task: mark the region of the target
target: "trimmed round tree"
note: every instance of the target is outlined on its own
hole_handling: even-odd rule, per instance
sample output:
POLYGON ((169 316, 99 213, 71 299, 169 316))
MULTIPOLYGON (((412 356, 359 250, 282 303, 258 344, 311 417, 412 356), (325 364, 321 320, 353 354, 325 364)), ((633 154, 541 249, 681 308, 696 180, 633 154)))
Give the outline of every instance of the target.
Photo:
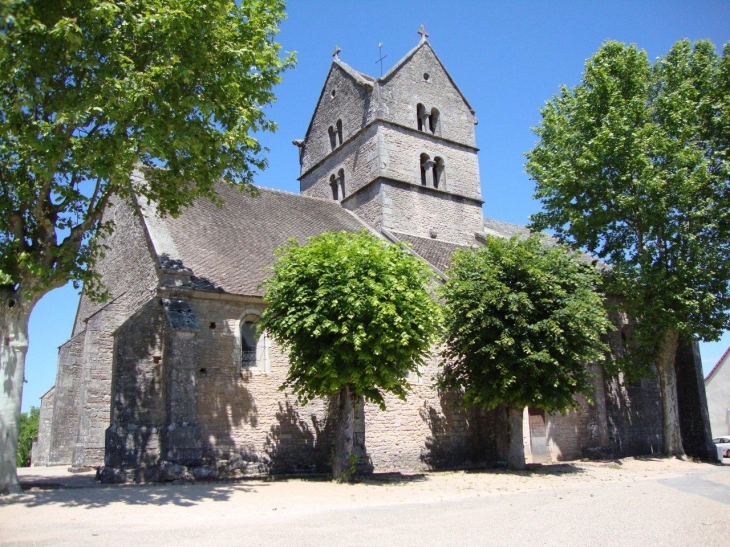
POLYGON ((283 389, 291 390, 302 403, 317 398, 338 397, 338 410, 332 476, 337 479, 348 478, 354 463, 353 429, 355 401, 363 398, 385 408, 384 394, 389 393, 405 399, 409 386, 405 377, 423 364, 436 337, 439 311, 428 290, 431 273, 426 264, 398 245, 390 245, 365 230, 357 234, 345 233, 326 233, 310 238, 305 246, 293 240, 279 250, 272 277, 265 282, 267 307, 259 324, 288 353, 290 366, 283 389))
POLYGON ((604 359, 607 348, 600 338, 610 327, 601 296, 596 290, 600 277, 595 268, 560 246, 547 247, 542 236, 533 235, 523 240, 488 237, 486 245, 474 251, 458 250, 454 254, 448 280, 444 286, 446 343, 443 354, 444 364, 439 380, 440 388, 462 390, 464 405, 493 409, 503 405, 507 413, 509 443, 508 462, 511 468, 525 468, 525 459, 522 438, 523 410, 528 406, 551 412, 564 412, 577 406, 576 394, 590 395, 592 388, 586 364, 604 359))

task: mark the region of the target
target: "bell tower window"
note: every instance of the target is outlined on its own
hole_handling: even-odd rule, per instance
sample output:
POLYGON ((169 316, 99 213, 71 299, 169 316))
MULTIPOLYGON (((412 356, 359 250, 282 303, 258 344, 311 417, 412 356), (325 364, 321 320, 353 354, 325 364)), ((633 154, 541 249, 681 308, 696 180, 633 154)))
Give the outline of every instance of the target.
POLYGON ((436 188, 443 187, 444 177, 444 160, 439 157, 435 157, 432 168, 433 176, 433 187, 436 188))
POLYGON ((328 129, 329 138, 331 149, 332 150, 336 149, 337 144, 336 137, 336 132, 333 126, 330 126, 328 129))
POLYGON ((420 179, 421 185, 425 186, 429 186, 430 179, 432 175, 431 170, 431 165, 432 163, 429 156, 425 153, 420 155, 420 179))
POLYGON ((429 129, 432 134, 436 135, 440 134, 440 129, 439 125, 440 119, 440 113, 436 108, 432 108, 431 113, 429 119, 429 129))
POLYGON ((426 112, 423 104, 419 103, 417 106, 417 126, 419 131, 424 131, 425 129, 426 112))
POLYGON ((344 169, 340 169, 338 172, 337 182, 339 183, 341 200, 342 199, 344 199, 346 195, 345 188, 345 176, 344 169))
POLYGON ((334 174, 333 173, 330 177, 330 185, 332 193, 332 198, 337 201, 339 201, 338 181, 334 174))

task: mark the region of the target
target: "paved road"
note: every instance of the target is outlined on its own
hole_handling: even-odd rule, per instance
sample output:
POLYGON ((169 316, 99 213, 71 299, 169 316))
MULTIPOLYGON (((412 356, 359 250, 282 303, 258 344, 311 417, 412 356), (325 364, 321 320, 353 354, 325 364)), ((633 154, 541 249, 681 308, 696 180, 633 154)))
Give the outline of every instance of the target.
POLYGON ((187 545, 336 546, 458 546, 533 545, 537 546, 608 545, 727 546, 730 535, 730 466, 683 464, 660 468, 659 463, 627 470, 610 467, 596 469, 579 465, 559 466, 546 473, 516 474, 464 473, 402 476, 395 480, 350 486, 312 481, 251 481, 222 484, 78 488, 85 478, 77 479, 76 488, 36 489, 12 500, 7 498, 0 501, 0 545, 187 545))

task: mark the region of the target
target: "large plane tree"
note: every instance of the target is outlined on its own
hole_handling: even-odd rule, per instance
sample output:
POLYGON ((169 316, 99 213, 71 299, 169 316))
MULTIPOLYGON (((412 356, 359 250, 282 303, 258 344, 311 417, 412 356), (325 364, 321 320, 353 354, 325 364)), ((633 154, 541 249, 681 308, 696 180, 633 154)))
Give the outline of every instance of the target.
POLYGON ((616 42, 606 42, 586 64, 582 83, 571 89, 564 87, 542 108, 542 122, 534 129, 540 140, 527 156, 526 172, 536 181, 536 196, 542 203, 544 211, 533 216, 533 228, 554 230, 557 237, 596 255, 612 266, 606 290, 623 296, 622 308, 638 321, 633 332, 634 359, 625 367, 630 376, 647 373, 652 362, 658 371, 662 397, 664 452, 668 455, 684 456, 680 433, 674 361, 679 338, 713 340, 730 327, 730 59, 730 43, 721 57, 711 42, 681 40, 652 64, 643 50, 616 42))
POLYGON ((253 172, 266 166, 255 132, 275 129, 262 110, 275 99, 271 90, 294 59, 280 56, 280 46, 274 39, 284 13, 282 0, 209 0, 13 0, 0 2, 0 327, 3 336, 0 351, 0 493, 20 491, 15 465, 29 318, 35 304, 44 294, 71 281, 82 283, 89 296, 104 296, 92 269, 100 248, 95 237, 113 227, 100 221, 110 198, 128 199, 132 194, 156 202, 159 213, 175 215, 199 197, 215 199, 214 183, 220 179, 249 190, 253 172), (146 173, 146 184, 135 186, 129 178, 135 165, 146 173))

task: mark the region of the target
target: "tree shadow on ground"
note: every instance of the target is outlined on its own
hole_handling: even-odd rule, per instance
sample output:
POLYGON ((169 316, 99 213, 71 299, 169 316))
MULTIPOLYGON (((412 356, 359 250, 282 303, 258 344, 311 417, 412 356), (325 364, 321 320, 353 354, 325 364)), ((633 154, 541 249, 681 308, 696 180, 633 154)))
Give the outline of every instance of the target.
POLYGON ((582 468, 572 463, 555 463, 553 464, 528 464, 524 470, 509 469, 505 466, 479 469, 467 469, 463 471, 468 474, 490 474, 499 475, 503 474, 512 475, 527 476, 538 475, 545 476, 549 475, 554 476, 580 474, 587 472, 582 468))
POLYGON ((405 484, 417 482, 424 482, 428 480, 428 477, 422 473, 412 473, 390 472, 388 473, 373 473, 358 478, 357 482, 361 484, 376 486, 387 486, 401 484, 405 484))
POLYGON ((61 507, 81 507, 89 509, 101 508, 116 503, 131 505, 142 505, 161 506, 170 504, 185 507, 192 507, 207 501, 227 501, 237 492, 255 493, 267 486, 263 481, 247 482, 223 482, 187 484, 135 485, 123 485, 83 487, 70 487, 55 483, 51 479, 45 483, 35 483, 21 495, 0 497, 0 506, 14 504, 32 507, 47 505, 55 505, 61 507))

